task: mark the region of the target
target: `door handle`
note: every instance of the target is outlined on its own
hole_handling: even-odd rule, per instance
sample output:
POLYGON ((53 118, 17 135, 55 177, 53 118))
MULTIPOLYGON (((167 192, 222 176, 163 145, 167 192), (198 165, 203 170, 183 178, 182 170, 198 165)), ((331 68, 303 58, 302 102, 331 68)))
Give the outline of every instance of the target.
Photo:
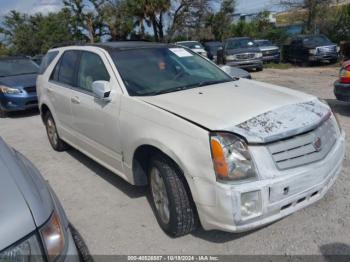
POLYGON ((74 104, 80 104, 80 100, 79 97, 73 96, 75 97, 71 97, 71 102, 74 104))

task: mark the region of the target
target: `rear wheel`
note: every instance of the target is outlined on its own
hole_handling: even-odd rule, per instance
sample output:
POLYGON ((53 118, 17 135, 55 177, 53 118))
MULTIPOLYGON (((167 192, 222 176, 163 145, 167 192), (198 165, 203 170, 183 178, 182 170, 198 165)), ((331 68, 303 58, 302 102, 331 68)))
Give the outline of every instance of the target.
POLYGON ((192 200, 185 187, 185 183, 181 178, 181 174, 172 162, 163 156, 157 156, 151 160, 149 172, 150 192, 151 202, 159 224, 164 231, 169 235, 175 237, 185 235, 196 229, 198 221, 194 205, 192 200))
POLYGON ((54 120, 50 112, 47 112, 45 116, 45 124, 48 137, 50 143, 53 149, 60 152, 63 151, 67 150, 69 147, 63 140, 61 140, 58 134, 56 125, 54 120))

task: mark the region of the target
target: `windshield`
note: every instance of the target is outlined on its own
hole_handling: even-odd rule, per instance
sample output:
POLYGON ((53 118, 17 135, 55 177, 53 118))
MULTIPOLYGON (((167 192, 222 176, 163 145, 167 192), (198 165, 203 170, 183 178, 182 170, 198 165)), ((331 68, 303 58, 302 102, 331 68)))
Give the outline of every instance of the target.
POLYGON ((221 46, 222 48, 222 43, 218 42, 214 43, 207 43, 206 46, 207 49, 215 53, 221 46))
POLYGON ((180 42, 177 44, 191 49, 203 49, 203 46, 198 42, 180 42))
POLYGON ((133 49, 125 50, 117 50, 112 53, 112 57, 128 91, 131 96, 142 96, 155 95, 183 90, 208 85, 232 81, 234 80, 210 62, 195 53, 179 47, 170 48, 166 47, 156 47, 154 48, 133 49))
POLYGON ((329 44, 332 42, 326 37, 322 35, 317 35, 319 36, 313 36, 305 37, 303 40, 304 44, 320 45, 329 44))
POLYGON ((271 41, 267 40, 258 40, 260 41, 255 41, 256 44, 261 47, 262 46, 272 46, 273 44, 271 41))
POLYGON ((38 71, 38 66, 32 61, 28 59, 3 59, 5 60, 0 60, 0 77, 11 76, 27 74, 36 74, 38 71))
POLYGON ((234 49, 245 48, 256 47, 257 45, 250 39, 236 39, 234 40, 229 40, 227 45, 227 49, 234 49))

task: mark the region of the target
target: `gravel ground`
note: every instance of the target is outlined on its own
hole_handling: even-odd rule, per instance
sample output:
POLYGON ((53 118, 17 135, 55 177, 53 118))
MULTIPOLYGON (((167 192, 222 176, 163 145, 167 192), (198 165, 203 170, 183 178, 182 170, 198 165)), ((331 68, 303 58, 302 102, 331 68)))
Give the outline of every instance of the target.
MULTIPOLYGON (((158 225, 145 196, 146 189, 133 187, 74 149, 63 153, 54 152, 49 145, 44 128, 37 113, 14 114, 8 118, 0 120, 0 134, 8 143, 28 157, 39 169, 57 193, 71 221, 83 236, 92 254, 272 254, 276 255, 344 254, 350 254, 350 197, 349 144, 347 144, 347 153, 343 172, 324 199, 313 205, 273 224, 252 232, 241 234, 233 234, 215 231, 206 232, 201 229, 188 236, 173 239, 164 234, 158 225)), ((295 68, 286 70, 268 69, 252 75, 254 79, 282 85, 316 95, 327 100, 339 115, 343 129, 350 134, 350 105, 335 102, 332 85, 338 74, 338 69, 334 67, 295 68)))

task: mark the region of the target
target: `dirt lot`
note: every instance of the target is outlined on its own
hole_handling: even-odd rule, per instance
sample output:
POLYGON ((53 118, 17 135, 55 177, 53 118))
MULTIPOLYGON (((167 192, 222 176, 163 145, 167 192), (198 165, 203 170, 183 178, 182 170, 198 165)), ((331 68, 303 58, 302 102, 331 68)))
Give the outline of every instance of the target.
MULTIPOLYGON (((280 221, 256 231, 243 234, 232 234, 214 231, 208 232, 201 230, 182 238, 172 239, 163 233, 158 225, 145 196, 146 189, 131 186, 96 163, 74 150, 63 153, 54 152, 49 145, 40 117, 36 114, 27 113, 14 115, 9 118, 0 120, 0 135, 11 145, 28 157, 39 169, 57 193, 71 221, 84 237, 92 254, 252 254, 269 254, 290 255, 295 254, 350 253, 350 181, 349 154, 347 153, 343 173, 323 200, 280 221)), ((253 77, 259 80, 282 85, 316 95, 327 100, 339 114, 343 129, 350 135, 350 105, 337 102, 334 99, 332 84, 337 77, 338 71, 337 67, 323 67, 321 68, 302 68, 283 70, 269 69, 259 73, 253 73, 253 77)), ((349 152, 349 143, 346 150, 349 152)))

